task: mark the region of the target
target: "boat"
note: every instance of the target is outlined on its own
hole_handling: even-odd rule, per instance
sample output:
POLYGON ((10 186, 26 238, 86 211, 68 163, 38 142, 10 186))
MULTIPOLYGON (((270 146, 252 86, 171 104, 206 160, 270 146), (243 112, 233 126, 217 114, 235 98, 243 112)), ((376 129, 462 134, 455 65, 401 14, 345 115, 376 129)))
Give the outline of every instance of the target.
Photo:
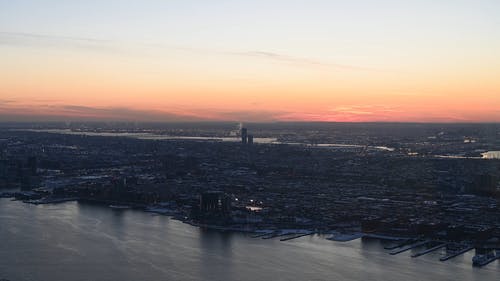
POLYGON ((496 254, 495 251, 491 251, 485 254, 477 254, 472 258, 473 266, 477 266, 480 267, 486 265, 491 262, 499 258, 500 256, 500 255, 496 254))
POLYGON ((472 259, 472 260, 474 266, 479 266, 485 262, 488 258, 487 259, 487 255, 481 254, 477 254, 479 255, 475 255, 472 259))

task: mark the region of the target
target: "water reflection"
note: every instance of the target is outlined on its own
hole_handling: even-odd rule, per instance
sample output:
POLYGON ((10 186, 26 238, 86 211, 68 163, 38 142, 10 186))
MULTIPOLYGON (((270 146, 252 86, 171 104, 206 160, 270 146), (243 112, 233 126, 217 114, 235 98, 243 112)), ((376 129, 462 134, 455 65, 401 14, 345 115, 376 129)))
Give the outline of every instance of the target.
MULTIPOLYGON (((237 137, 214 137, 192 136, 176 136, 146 133, 134 133, 122 132, 118 133, 108 132, 97 132, 75 131, 68 129, 28 129, 25 131, 52 133, 74 135, 99 136, 112 137, 126 137, 147 140, 199 140, 210 141, 233 142, 239 142, 242 140, 237 137)), ((266 144, 289 145, 298 145, 310 147, 338 149, 359 149, 368 148, 383 151, 387 151, 392 152, 396 149, 384 146, 375 146, 354 144, 336 143, 315 143, 315 144, 295 142, 284 142, 280 141, 276 138, 264 137, 256 137, 252 139, 254 143, 266 144)))
POLYGON ((479 270, 471 267, 472 252, 446 262, 439 262, 437 256, 427 255, 412 259, 409 251, 392 257, 382 248, 383 243, 377 240, 357 240, 345 243, 333 242, 316 235, 282 242, 277 239, 254 239, 245 234, 222 232, 197 228, 162 216, 156 216, 136 210, 123 210, 118 212, 106 207, 71 202, 56 205, 36 206, 0 199, 0 238, 9 243, 0 243, 0 277, 12 280, 69 280, 126 280, 310 280, 497 280, 500 276, 500 264, 495 262, 479 270))

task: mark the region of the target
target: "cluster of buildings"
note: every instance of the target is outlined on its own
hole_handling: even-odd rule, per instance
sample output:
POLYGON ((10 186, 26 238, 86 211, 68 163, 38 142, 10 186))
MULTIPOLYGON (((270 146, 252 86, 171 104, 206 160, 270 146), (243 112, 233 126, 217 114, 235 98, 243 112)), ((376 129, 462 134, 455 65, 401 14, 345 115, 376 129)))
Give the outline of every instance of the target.
POLYGON ((241 138, 241 143, 245 145, 248 144, 248 145, 252 145, 253 143, 253 136, 252 134, 248 134, 248 132, 247 128, 242 127, 240 132, 241 138))
MULTIPOLYGON (((3 187, 21 187, 25 175, 36 176, 38 181, 30 181, 31 193, 18 193, 18 199, 36 203, 52 202, 66 198, 164 211, 186 221, 228 227, 232 229, 261 229, 300 228, 327 232, 331 230, 352 231, 404 236, 425 236, 453 240, 486 241, 500 237, 499 192, 500 160, 469 158, 443 158, 436 155, 446 148, 429 141, 427 153, 420 148, 426 145, 416 141, 410 146, 410 137, 401 137, 400 144, 390 143, 394 150, 374 149, 364 146, 346 146, 332 147, 278 144, 253 144, 253 138, 246 129, 241 128, 241 143, 193 140, 150 140, 120 137, 87 136, 18 131, 4 131, 1 143, 0 178, 3 187), (408 153, 418 151, 418 155, 408 153)), ((451 142, 443 136, 435 142, 451 142)), ((317 132, 312 132, 321 143, 317 132)), ((293 135, 288 134, 283 136, 290 139, 293 135)))
POLYGON ((0 156, 0 188, 10 188, 26 190, 30 190, 38 186, 40 182, 37 171, 37 160, 36 156, 33 156, 28 153, 24 153, 21 155, 17 155, 13 156, 9 155, 4 155, 0 156))

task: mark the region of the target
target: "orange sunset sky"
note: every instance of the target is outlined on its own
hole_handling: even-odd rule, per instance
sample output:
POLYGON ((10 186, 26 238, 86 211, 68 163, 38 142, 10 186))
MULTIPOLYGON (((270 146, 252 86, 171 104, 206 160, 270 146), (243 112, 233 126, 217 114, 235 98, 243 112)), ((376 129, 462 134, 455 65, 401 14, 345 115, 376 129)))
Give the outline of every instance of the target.
POLYGON ((175 121, 210 120, 241 121, 365 121, 436 122, 500 122, 500 1, 493 0, 393 1, 386 0, 322 1, 191 1, 60 1, 0 1, 0 121, 82 120, 175 121))

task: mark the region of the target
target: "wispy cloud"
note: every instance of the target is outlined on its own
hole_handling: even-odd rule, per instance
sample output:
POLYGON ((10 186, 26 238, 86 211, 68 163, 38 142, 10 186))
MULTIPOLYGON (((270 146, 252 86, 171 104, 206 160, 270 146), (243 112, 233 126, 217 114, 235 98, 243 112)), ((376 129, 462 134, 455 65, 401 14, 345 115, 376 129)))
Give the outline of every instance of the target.
POLYGON ((329 109, 330 112, 341 114, 364 115, 380 115, 384 114, 402 112, 399 108, 393 106, 381 105, 345 105, 341 106, 337 106, 329 109))
POLYGON ((243 122, 247 121, 258 122, 270 122, 279 121, 279 116, 283 115, 288 113, 288 112, 277 110, 238 110, 228 111, 217 109, 200 109, 199 112, 202 112, 205 117, 214 120, 235 121, 239 121, 243 122))
POLYGON ((122 121, 147 121, 162 122, 185 121, 242 121, 267 122, 280 120, 276 117, 285 113, 284 112, 268 111, 226 111, 218 109, 198 109, 168 108, 163 110, 155 109, 137 109, 126 107, 100 107, 65 104, 44 104, 30 105, 17 103, 9 104, 2 104, 0 101, 0 121, 14 121, 21 120, 25 121, 50 120, 58 121, 75 120, 99 120, 122 121))
POLYGON ((93 121, 97 120, 124 121, 145 121, 164 122, 187 121, 228 121, 243 122, 247 121, 258 122, 269 122, 280 121, 280 116, 290 113, 282 110, 270 110, 255 108, 249 105, 249 109, 237 109, 231 110, 214 107, 214 108, 205 107, 201 108, 192 107, 191 105, 181 105, 161 106, 153 108, 136 108, 125 106, 99 106, 63 103, 62 101, 46 99, 32 99, 28 101, 19 101, 7 99, 0 99, 0 121, 59 121, 86 120, 93 121))
POLYGON ((362 122, 467 122, 497 120, 500 116, 500 111, 486 113, 449 111, 445 114, 418 110, 412 110, 408 111, 393 107, 361 105, 339 106, 324 110, 308 111, 264 110, 260 109, 252 110, 239 110, 227 111, 215 108, 200 108, 196 109, 190 108, 140 109, 125 107, 99 107, 68 104, 43 104, 29 105, 6 100, 4 104, 0 99, 0 122, 5 121, 139 121, 162 122, 191 121, 226 121, 251 122, 300 121, 362 122))
POLYGON ((86 37, 66 36, 31 33, 8 32, 0 32, 0 45, 39 47, 53 47, 79 49, 108 52, 127 51, 133 51, 138 49, 147 48, 162 50, 166 50, 187 52, 205 55, 211 55, 234 56, 250 58, 255 58, 274 62, 290 64, 301 67, 324 67, 348 70, 369 71, 377 70, 371 68, 359 66, 336 63, 329 61, 262 50, 257 50, 241 51, 217 49, 204 48, 174 45, 151 42, 128 42, 86 37))
POLYGON ((15 102, 14 100, 6 99, 0 99, 0 105, 5 105, 13 103, 15 103, 15 102))
POLYGON ((89 49, 99 51, 116 51, 117 48, 114 41, 108 40, 84 37, 63 36, 32 33, 6 32, 0 32, 0 45, 7 45, 25 47, 58 47, 80 49, 89 49))
POLYGON ((355 122, 378 121, 385 121, 396 120, 395 115, 401 115, 402 110, 396 107, 383 105, 340 105, 334 107, 328 108, 314 112, 290 112, 281 114, 276 116, 276 119, 280 120, 299 121, 297 120, 308 121, 321 121, 344 122, 355 122))
POLYGON ((131 121, 181 121, 202 120, 202 118, 186 114, 157 110, 146 110, 123 107, 98 107, 75 105, 38 105, 10 104, 4 105, 0 104, 0 121, 25 120, 29 120, 33 121, 40 120, 108 120, 131 121))
POLYGON ((247 52, 242 52, 230 53, 235 55, 252 57, 271 60, 279 62, 284 62, 298 65, 307 66, 316 66, 336 68, 342 69, 357 70, 376 70, 367 67, 363 67, 351 65, 341 64, 309 58, 293 56, 279 53, 264 51, 249 51, 247 52))
POLYGON ((53 39, 61 40, 76 41, 80 41, 96 43, 108 43, 112 41, 108 40, 100 39, 85 37, 63 36, 48 35, 42 34, 33 33, 13 32, 0 32, 0 35, 7 37, 15 37, 20 38, 18 37, 31 38, 48 39, 55 40, 53 39))

